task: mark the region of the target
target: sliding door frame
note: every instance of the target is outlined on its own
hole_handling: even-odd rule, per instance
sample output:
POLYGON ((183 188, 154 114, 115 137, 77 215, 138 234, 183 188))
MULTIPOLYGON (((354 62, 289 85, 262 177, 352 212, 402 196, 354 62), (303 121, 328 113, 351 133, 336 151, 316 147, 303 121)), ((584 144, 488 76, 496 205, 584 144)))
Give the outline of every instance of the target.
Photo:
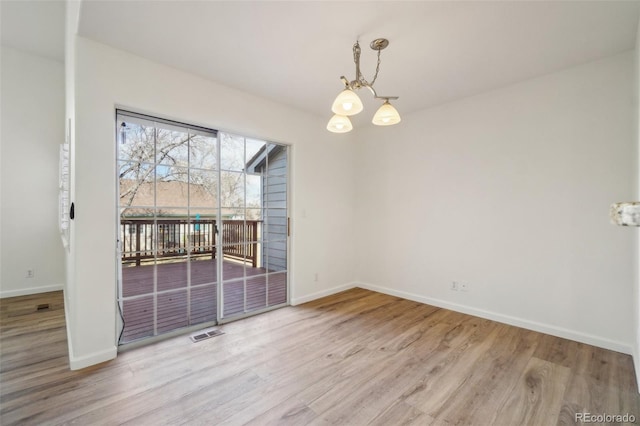
MULTIPOLYGON (((222 165, 224 153, 222 140, 225 135, 243 139, 243 156, 246 160, 242 171, 244 188, 243 219, 246 226, 247 220, 247 211, 253 208, 248 206, 247 199, 248 186, 247 179, 251 174, 247 169, 248 141, 255 141, 264 143, 266 163, 266 170, 262 175, 260 183, 261 189, 261 221, 263 226, 261 231, 264 235, 264 223, 266 218, 267 228, 271 227, 269 210, 278 210, 270 206, 269 193, 266 189, 270 178, 285 178, 285 190, 284 217, 285 223, 284 240, 275 240, 276 243, 284 241, 286 253, 286 265, 284 271, 276 271, 276 273, 286 273, 285 287, 286 297, 283 303, 269 305, 269 281, 274 272, 268 270, 269 265, 267 260, 264 273, 265 285, 265 306, 247 311, 247 288, 248 280, 258 278, 260 274, 252 276, 246 274, 246 261, 245 265, 245 273, 242 278, 243 288, 243 313, 237 313, 226 314, 225 309, 225 284, 237 283, 238 279, 225 280, 224 269, 220 266, 218 281, 219 285, 218 302, 218 324, 224 324, 290 305, 291 294, 290 289, 290 267, 291 263, 290 254, 290 218, 289 214, 291 206, 291 145, 220 130, 218 130, 218 181, 222 183, 222 172, 229 172, 233 173, 238 171, 231 168, 227 169, 222 165), (270 161, 276 157, 270 153, 278 147, 284 151, 286 172, 282 175, 269 172, 270 161)), ((217 247, 219 260, 223 263, 225 246, 222 241, 222 230, 225 220, 222 210, 232 206, 225 206, 221 198, 223 191, 219 191, 218 205, 219 209, 218 216, 221 227, 220 234, 221 243, 217 247)), ((266 239, 261 235, 254 241, 244 240, 243 245, 249 245, 254 244, 260 248, 260 253, 264 254, 264 248, 274 241, 266 239)))
MULTIPOLYGON (((269 144, 280 146, 286 151, 286 201, 285 205, 286 233, 285 241, 286 253, 285 285, 286 297, 284 302, 276 305, 268 306, 269 294, 269 272, 265 270, 265 307, 246 312, 247 306, 247 295, 246 290, 248 275, 244 271, 243 280, 243 313, 228 316, 224 312, 224 284, 223 267, 224 263, 223 224, 221 196, 221 157, 222 151, 221 134, 226 131, 209 129, 159 117, 133 112, 128 109, 117 108, 115 112, 116 132, 115 144, 119 144, 118 118, 123 115, 179 126, 183 126, 187 129, 202 130, 215 133, 216 145, 217 205, 215 209, 216 226, 219 226, 215 244, 216 261, 216 320, 191 325, 191 257, 188 249, 186 259, 187 267, 186 298, 187 308, 187 326, 164 332, 158 334, 157 268, 153 272, 153 335, 137 338, 125 343, 120 343, 125 325, 124 321, 123 266, 123 248, 120 234, 122 219, 120 211, 120 179, 119 174, 120 166, 119 149, 116 149, 116 227, 118 234, 116 239, 117 289, 116 303, 118 304, 119 314, 116 321, 116 344, 119 350, 125 350, 160 340, 249 317, 290 305, 291 297, 291 243, 289 223, 289 214, 291 207, 291 179, 292 145, 269 141, 259 138, 251 138, 269 144)), ((188 223, 192 223, 190 201, 186 209, 188 223)), ((256 243, 264 247, 265 242, 263 237, 259 237, 256 243)), ((157 213, 154 213, 154 228, 157 232, 157 213)), ((243 170, 243 177, 245 192, 247 171, 243 170)), ((263 218, 268 208, 263 204, 261 208, 263 218)), ((157 177, 154 171, 154 188, 157 184, 157 177)), ((244 140, 245 153, 247 136, 241 136, 244 140)), ((154 211, 157 211, 157 201, 154 200, 154 211)), ((154 259, 157 258, 157 246, 154 250, 154 259)), ((154 158, 154 167, 157 167, 157 159, 154 158)), ((246 225, 246 201, 244 220, 246 225)), ((192 166, 188 162, 189 174, 192 166)), ((236 133, 228 133, 234 135, 240 136, 236 133)))

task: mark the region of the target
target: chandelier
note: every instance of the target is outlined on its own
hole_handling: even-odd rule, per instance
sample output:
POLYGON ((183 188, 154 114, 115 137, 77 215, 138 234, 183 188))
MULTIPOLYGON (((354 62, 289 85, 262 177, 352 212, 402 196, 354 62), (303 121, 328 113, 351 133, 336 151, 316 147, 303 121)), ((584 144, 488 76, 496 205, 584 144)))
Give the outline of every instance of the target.
POLYGON ((349 81, 343 76, 339 77, 345 86, 344 90, 337 96, 332 106, 333 117, 329 121, 327 125, 328 130, 335 133, 345 133, 351 131, 353 127, 349 117, 360 113, 363 109, 363 105, 356 91, 364 87, 370 90, 375 99, 380 99, 384 101, 382 105, 377 111, 372 119, 372 123, 376 125, 385 126, 396 124, 402 121, 398 112, 388 101, 398 99, 398 96, 378 96, 373 86, 378 76, 380 65, 380 52, 387 47, 389 43, 387 39, 379 38, 372 41, 370 44, 370 48, 377 51, 377 64, 374 77, 370 83, 365 79, 360 70, 360 58, 361 50, 358 40, 353 46, 353 56, 356 68, 356 73, 355 80, 349 81))

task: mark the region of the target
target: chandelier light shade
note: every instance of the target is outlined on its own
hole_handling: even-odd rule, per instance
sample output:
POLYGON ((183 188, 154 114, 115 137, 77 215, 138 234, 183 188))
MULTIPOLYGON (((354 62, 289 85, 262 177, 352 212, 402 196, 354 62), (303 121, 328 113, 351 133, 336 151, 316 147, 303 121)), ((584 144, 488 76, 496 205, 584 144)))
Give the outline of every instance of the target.
POLYGON ((345 133, 351 131, 353 128, 352 124, 350 120, 347 116, 343 115, 335 114, 330 120, 327 126, 327 130, 328 130, 334 133, 345 133))
POLYGON ((373 86, 378 76, 380 65, 380 58, 381 50, 385 49, 389 43, 387 39, 379 38, 372 41, 370 44, 370 48, 377 51, 377 64, 375 74, 371 82, 367 81, 362 74, 360 70, 360 59, 361 49, 358 41, 353 46, 353 55, 356 68, 356 76, 354 81, 348 81, 344 76, 340 77, 345 87, 338 95, 332 105, 332 111, 334 114, 327 125, 328 130, 335 133, 345 133, 351 131, 353 127, 348 116, 352 116, 360 113, 363 109, 363 105, 356 91, 365 87, 371 92, 375 99, 380 99, 384 101, 382 106, 378 110, 374 116, 372 121, 374 125, 387 126, 396 124, 402 121, 398 112, 388 101, 398 99, 398 96, 378 96, 373 86))
POLYGON ((377 111, 372 120, 373 125, 386 126, 393 125, 398 123, 402 120, 398 112, 387 100, 377 111))
POLYGON ((336 114, 347 116, 354 115, 360 113, 363 109, 363 105, 359 97, 353 90, 349 89, 345 89, 337 96, 332 106, 332 111, 336 114))

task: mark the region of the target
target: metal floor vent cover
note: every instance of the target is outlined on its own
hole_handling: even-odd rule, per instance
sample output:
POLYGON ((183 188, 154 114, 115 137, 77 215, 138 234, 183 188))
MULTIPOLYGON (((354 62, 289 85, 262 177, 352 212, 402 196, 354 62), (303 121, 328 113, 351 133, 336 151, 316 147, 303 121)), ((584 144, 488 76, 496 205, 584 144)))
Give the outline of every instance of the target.
POLYGON ((215 330, 211 329, 213 330, 207 330, 200 332, 194 334, 190 336, 190 338, 193 342, 197 342, 211 338, 217 336, 224 334, 224 332, 220 330, 215 330))

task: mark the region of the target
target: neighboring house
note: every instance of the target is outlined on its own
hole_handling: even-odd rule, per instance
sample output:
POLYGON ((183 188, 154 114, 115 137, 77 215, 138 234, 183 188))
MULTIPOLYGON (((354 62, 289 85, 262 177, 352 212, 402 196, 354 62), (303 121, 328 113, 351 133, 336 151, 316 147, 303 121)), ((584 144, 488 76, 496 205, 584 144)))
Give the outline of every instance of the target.
MULTIPOLYGON (((157 215, 165 217, 187 217, 187 210, 183 209, 185 205, 194 206, 189 213, 192 217, 197 214, 201 217, 216 217, 217 201, 214 188, 210 188, 203 184, 195 184, 177 180, 167 181, 157 181, 156 194, 154 194, 154 182, 141 182, 134 180, 120 179, 120 196, 121 216, 126 218, 147 217, 152 216, 154 212, 153 205, 159 205, 157 215), (158 198, 154 204, 154 197, 158 198)), ((223 216, 229 216, 232 212, 226 212, 223 216)))
POLYGON ((285 147, 279 145, 267 144, 260 149, 249 161, 246 166, 247 173, 253 173, 262 175, 262 205, 263 217, 262 240, 267 242, 266 247, 262 252, 262 265, 268 265, 268 269, 274 271, 287 269, 286 249, 287 224, 286 209, 287 199, 286 201, 287 152, 285 147))

